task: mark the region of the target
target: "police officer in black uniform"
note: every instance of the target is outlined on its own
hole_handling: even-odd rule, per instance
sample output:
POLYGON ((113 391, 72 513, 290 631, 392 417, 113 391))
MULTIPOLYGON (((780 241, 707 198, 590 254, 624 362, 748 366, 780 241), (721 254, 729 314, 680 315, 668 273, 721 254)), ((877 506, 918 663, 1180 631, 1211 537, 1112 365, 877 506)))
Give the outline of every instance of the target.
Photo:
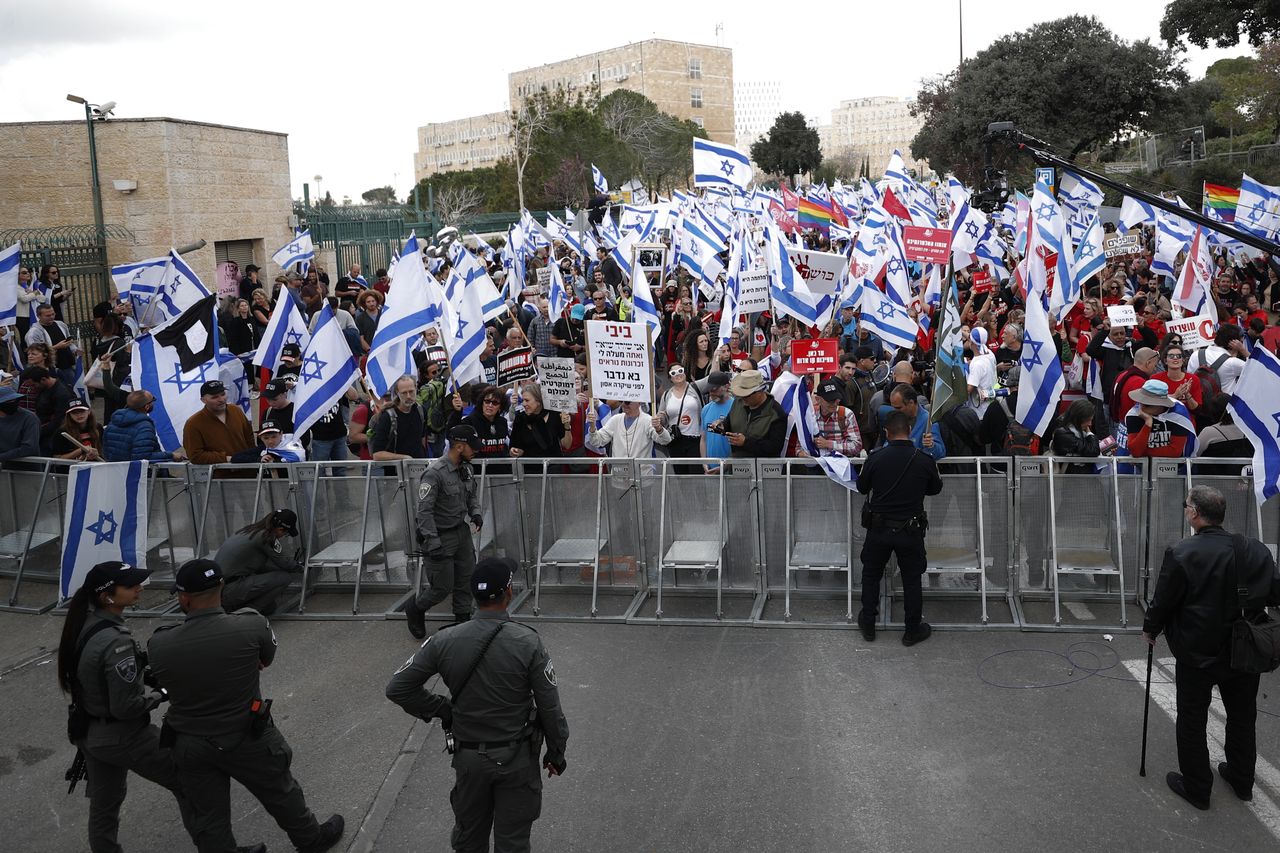
POLYGON ((910 439, 912 421, 904 412, 894 411, 885 418, 886 445, 871 453, 858 476, 858 492, 869 495, 863 507, 862 524, 868 530, 861 553, 862 571, 862 605, 857 622, 865 639, 872 642, 875 638, 881 580, 890 554, 896 555, 902 579, 906 628, 902 644, 910 646, 927 639, 931 633, 931 626, 922 620, 922 577, 926 569, 925 533, 928 527, 923 497, 941 492, 942 484, 936 463, 931 456, 917 449, 910 439))
POLYGON ((535 630, 511 619, 507 609, 512 598, 511 582, 515 567, 510 560, 487 558, 478 563, 470 582, 478 607, 477 619, 435 633, 392 677, 385 695, 415 717, 440 719, 457 777, 450 799, 456 817, 450 840, 454 851, 488 851, 491 831, 494 853, 529 852, 532 822, 540 815, 542 783, 538 759, 539 746, 545 737, 546 751, 541 763, 551 777, 564 774, 568 727, 559 700, 554 667, 535 630), (439 672, 453 699, 426 690, 426 682, 439 672))
POLYGON ((171 704, 165 719, 164 739, 171 739, 174 757, 194 809, 199 853, 220 853, 236 850, 230 817, 229 785, 232 777, 258 799, 301 853, 318 853, 334 846, 344 834, 343 816, 335 814, 321 825, 307 806, 302 789, 290 772, 291 749, 272 721, 269 702, 262 699, 258 672, 272 663, 278 644, 266 618, 249 608, 226 614, 221 603, 223 579, 217 563, 199 558, 183 565, 177 573, 175 587, 186 620, 156 629, 149 643, 151 663, 158 684, 169 692, 171 704))
POLYGON ((192 813, 180 787, 178 773, 169 751, 159 746, 159 729, 150 723, 150 712, 166 699, 162 692, 145 684, 145 658, 123 620, 123 609, 136 603, 150 572, 118 561, 95 564, 69 601, 58 653, 58 676, 63 690, 71 694, 79 712, 73 735, 87 775, 86 795, 89 799, 89 848, 94 853, 118 853, 123 849, 117 840, 120 809, 126 797, 129 770, 168 789, 176 796, 184 824, 194 839, 192 813))
POLYGON ((429 589, 417 592, 406 601, 404 608, 410 633, 418 640, 426 636, 424 612, 452 595, 453 614, 457 623, 468 621, 472 610, 470 583, 476 560, 472 532, 479 530, 483 522, 478 497, 479 486, 469 463, 481 446, 481 440, 474 427, 459 424, 448 431, 449 449, 445 455, 432 461, 424 473, 421 481, 416 519, 417 541, 426 553, 429 589))

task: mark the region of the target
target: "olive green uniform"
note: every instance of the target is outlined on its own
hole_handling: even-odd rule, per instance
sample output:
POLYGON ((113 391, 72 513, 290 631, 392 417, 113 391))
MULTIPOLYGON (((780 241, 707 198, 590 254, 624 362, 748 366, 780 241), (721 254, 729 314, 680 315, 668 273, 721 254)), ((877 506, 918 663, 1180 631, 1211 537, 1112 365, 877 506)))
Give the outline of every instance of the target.
POLYGON ((268 539, 267 534, 236 533, 225 540, 214 558, 222 572, 225 583, 222 600, 224 609, 230 612, 246 606, 268 616, 275 611, 286 588, 295 580, 300 578, 301 566, 294 560, 282 553, 282 539, 268 539))
POLYGON ((568 736, 568 724, 561 709, 553 666, 538 634, 528 626, 512 621, 505 611, 481 610, 474 620, 442 630, 429 639, 392 677, 385 694, 410 714, 425 719, 440 717, 458 740, 452 763, 457 778, 450 798, 456 818, 450 842, 455 851, 487 851, 492 831, 495 853, 522 853, 529 850, 530 827, 540 813, 542 784, 537 743, 545 736, 547 761, 557 765, 563 762, 568 736), (438 672, 453 695, 462 687, 457 704, 424 688, 427 681, 438 672), (477 667, 477 659, 490 636, 492 640, 477 667), (537 732, 530 724, 532 710, 536 708, 537 732))
POLYGON ((428 589, 417 594, 416 606, 424 612, 451 595, 453 612, 460 620, 469 617, 472 610, 470 583, 476 560, 469 519, 480 515, 478 484, 468 463, 454 464, 447 455, 433 460, 424 472, 419 490, 416 526, 419 541, 427 555, 428 589))
POLYGON ((260 698, 259 670, 273 662, 277 641, 265 616, 247 609, 228 614, 220 607, 191 611, 182 623, 157 629, 149 643, 151 665, 159 684, 169 691, 171 704, 164 723, 175 733, 173 752, 185 789, 189 792, 195 811, 197 845, 200 853, 233 853, 236 847, 230 817, 230 778, 240 782, 263 806, 299 849, 316 843, 321 835, 320 825, 306 804, 303 791, 290 772, 292 752, 283 735, 270 722, 255 735, 250 705, 260 698))

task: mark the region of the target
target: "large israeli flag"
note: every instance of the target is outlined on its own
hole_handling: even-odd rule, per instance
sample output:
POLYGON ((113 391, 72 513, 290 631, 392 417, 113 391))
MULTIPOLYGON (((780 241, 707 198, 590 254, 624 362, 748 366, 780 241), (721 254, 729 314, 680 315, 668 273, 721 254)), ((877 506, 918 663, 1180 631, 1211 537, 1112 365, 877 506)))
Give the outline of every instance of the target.
POLYGON ((753 174, 749 156, 732 145, 717 143, 694 137, 693 142, 694 187, 730 187, 745 192, 752 182, 753 174))
POLYGON ((550 282, 547 296, 549 309, 548 314, 552 321, 561 319, 569 304, 569 296, 557 263, 552 262, 547 265, 550 272, 550 282))
POLYGON ((454 272, 462 278, 463 286, 477 291, 485 321, 491 320, 507 313, 506 302, 487 273, 486 269, 476 256, 465 248, 461 241, 455 240, 450 247, 450 258, 454 272))
POLYGON ((1058 403, 1065 386, 1065 380, 1060 359, 1054 345, 1047 312, 1040 297, 1029 293, 1025 309, 1025 325, 1021 361, 1021 375, 1015 416, 1017 421, 1037 435, 1045 436, 1057 411, 1058 403))
POLYGON ((1056 311, 1064 305, 1063 291, 1070 289, 1073 278, 1074 257, 1067 234, 1067 225, 1062 209, 1053 196, 1047 184, 1038 181, 1035 185, 1031 206, 1032 223, 1028 244, 1028 267, 1027 301, 1037 298, 1043 298, 1048 292, 1048 270, 1040 258, 1056 256, 1053 293, 1050 297, 1049 308, 1056 311))
POLYGON ((609 190, 607 180, 601 171, 593 163, 591 166, 594 190, 598 193, 608 193, 609 190))
POLYGON ((804 279, 796 269, 781 238, 781 230, 776 226, 769 226, 764 229, 765 247, 769 276, 769 289, 774 308, 779 313, 794 317, 806 325, 823 326, 829 318, 835 303, 831 294, 814 294, 808 287, 804 279))
POLYGON ((1157 211, 1156 216, 1156 234, 1155 253, 1150 269, 1154 273, 1174 279, 1177 254, 1187 250, 1191 243, 1196 229, 1194 224, 1182 217, 1166 211, 1157 211))
POLYGON ((285 344, 296 344, 305 351, 311 337, 302 313, 289 289, 282 288, 261 342, 255 352, 253 363, 274 373, 279 367, 282 361, 282 349, 285 344))
POLYGON ((80 464, 70 467, 67 485, 68 505, 63 525, 60 589, 62 600, 71 597, 81 586, 89 570, 99 562, 120 561, 139 568, 145 568, 147 545, 148 493, 148 462, 144 461, 80 464))
POLYGON ((359 373, 348 344, 329 305, 324 303, 319 313, 317 323, 303 357, 297 383, 290 392, 290 398, 294 406, 294 435, 301 435, 330 410, 352 385, 359 373))
POLYGON ((372 388, 379 396, 387 393, 396 379, 405 374, 406 361, 409 357, 406 342, 441 320, 443 296, 438 282, 426 274, 422 259, 422 246, 412 232, 393 270, 385 306, 366 361, 366 374, 372 388))
POLYGON ((1280 228, 1280 187, 1263 184, 1242 173, 1240 192, 1236 210, 1235 225, 1238 229, 1265 239, 1270 239, 1280 228))
POLYGON ((19 275, 21 264, 20 243, 16 243, 0 251, 0 326, 12 326, 16 324, 19 282, 19 275))
POLYGON ((1056 308, 1055 315, 1060 320, 1080 300, 1086 282, 1104 269, 1106 262, 1103 240, 1104 234, 1100 215, 1094 213, 1075 251, 1075 262, 1072 280, 1064 288, 1060 307, 1056 308))
MULTIPOLYGON (((212 294, 176 251, 172 249, 166 259, 154 259, 134 265, 134 274, 130 277, 128 294, 133 304, 135 316, 142 327, 157 328, 178 317, 188 308, 212 294), (157 269, 156 260, 164 260, 163 268, 157 269)), ((119 280, 116 275, 118 268, 113 268, 113 279, 119 280)))
MULTIPOLYGON (((831 480, 852 491, 857 489, 857 473, 851 461, 842 454, 830 451, 821 451, 815 441, 819 431, 806 377, 784 371, 772 384, 771 394, 787 415, 789 436, 794 431, 799 445, 822 469, 831 480)), ((790 442, 784 442, 784 455, 786 445, 790 442)))
POLYGON ((293 240, 272 254, 272 260, 280 267, 287 270, 292 265, 302 263, 308 263, 315 258, 315 251, 309 228, 296 234, 293 240))
POLYGON ((482 379, 485 373, 481 362, 486 334, 482 306, 478 290, 464 286, 464 279, 454 269, 450 274, 445 291, 443 322, 444 333, 443 340, 449 359, 452 383, 457 387, 482 379))
POLYGON ((1276 411, 1276 401, 1280 399, 1280 360, 1263 346, 1255 346, 1237 382, 1228 405, 1234 421, 1254 446, 1253 476, 1256 499, 1260 505, 1280 492, 1280 415, 1276 411))
POLYGON ((212 343, 200 347, 201 352, 211 353, 207 361, 191 364, 184 370, 180 345, 163 345, 154 334, 146 333, 135 339, 131 367, 132 388, 148 390, 156 397, 152 417, 161 447, 169 453, 182 447, 184 426, 187 419, 201 409, 200 386, 207 381, 224 378, 219 360, 221 349, 217 324, 211 321, 208 325, 213 336, 212 343))
POLYGON ((861 312, 861 322, 870 328, 885 344, 909 349, 915 345, 918 325, 905 308, 888 298, 872 283, 862 287, 861 312))
POLYGON ((1128 232, 1140 225, 1150 224, 1154 225, 1156 221, 1156 210, 1152 205, 1130 196, 1125 196, 1122 201, 1119 223, 1122 229, 1128 232))

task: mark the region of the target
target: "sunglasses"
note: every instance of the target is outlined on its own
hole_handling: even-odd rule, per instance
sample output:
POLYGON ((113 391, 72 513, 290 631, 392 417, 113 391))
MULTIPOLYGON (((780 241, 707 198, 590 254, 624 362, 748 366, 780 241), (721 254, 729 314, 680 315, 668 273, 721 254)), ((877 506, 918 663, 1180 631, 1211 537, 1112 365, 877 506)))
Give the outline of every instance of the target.
POLYGON ((483 405, 500 405, 502 401, 495 399, 490 398, 483 400, 483 405))

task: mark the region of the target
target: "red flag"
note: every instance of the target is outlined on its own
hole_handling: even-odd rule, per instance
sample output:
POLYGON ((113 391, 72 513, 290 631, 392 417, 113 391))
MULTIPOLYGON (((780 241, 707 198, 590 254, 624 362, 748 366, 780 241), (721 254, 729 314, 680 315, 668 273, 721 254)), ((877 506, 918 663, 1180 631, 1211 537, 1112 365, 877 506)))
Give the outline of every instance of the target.
POLYGON ((799 198, 797 194, 793 192, 786 186, 784 181, 780 186, 784 209, 790 211, 795 211, 798 207, 799 198))
POLYGON ((912 218, 910 213, 893 192, 891 188, 886 187, 884 193, 882 204, 886 211, 892 215, 908 223, 912 223, 912 218))
POLYGON ((843 207, 837 199, 833 196, 831 200, 831 207, 833 223, 847 229, 849 226, 849 219, 843 207))
POLYGON ((771 201, 769 205, 769 210, 770 214, 785 233, 794 233, 799 230, 794 213, 786 211, 776 201, 771 201))

